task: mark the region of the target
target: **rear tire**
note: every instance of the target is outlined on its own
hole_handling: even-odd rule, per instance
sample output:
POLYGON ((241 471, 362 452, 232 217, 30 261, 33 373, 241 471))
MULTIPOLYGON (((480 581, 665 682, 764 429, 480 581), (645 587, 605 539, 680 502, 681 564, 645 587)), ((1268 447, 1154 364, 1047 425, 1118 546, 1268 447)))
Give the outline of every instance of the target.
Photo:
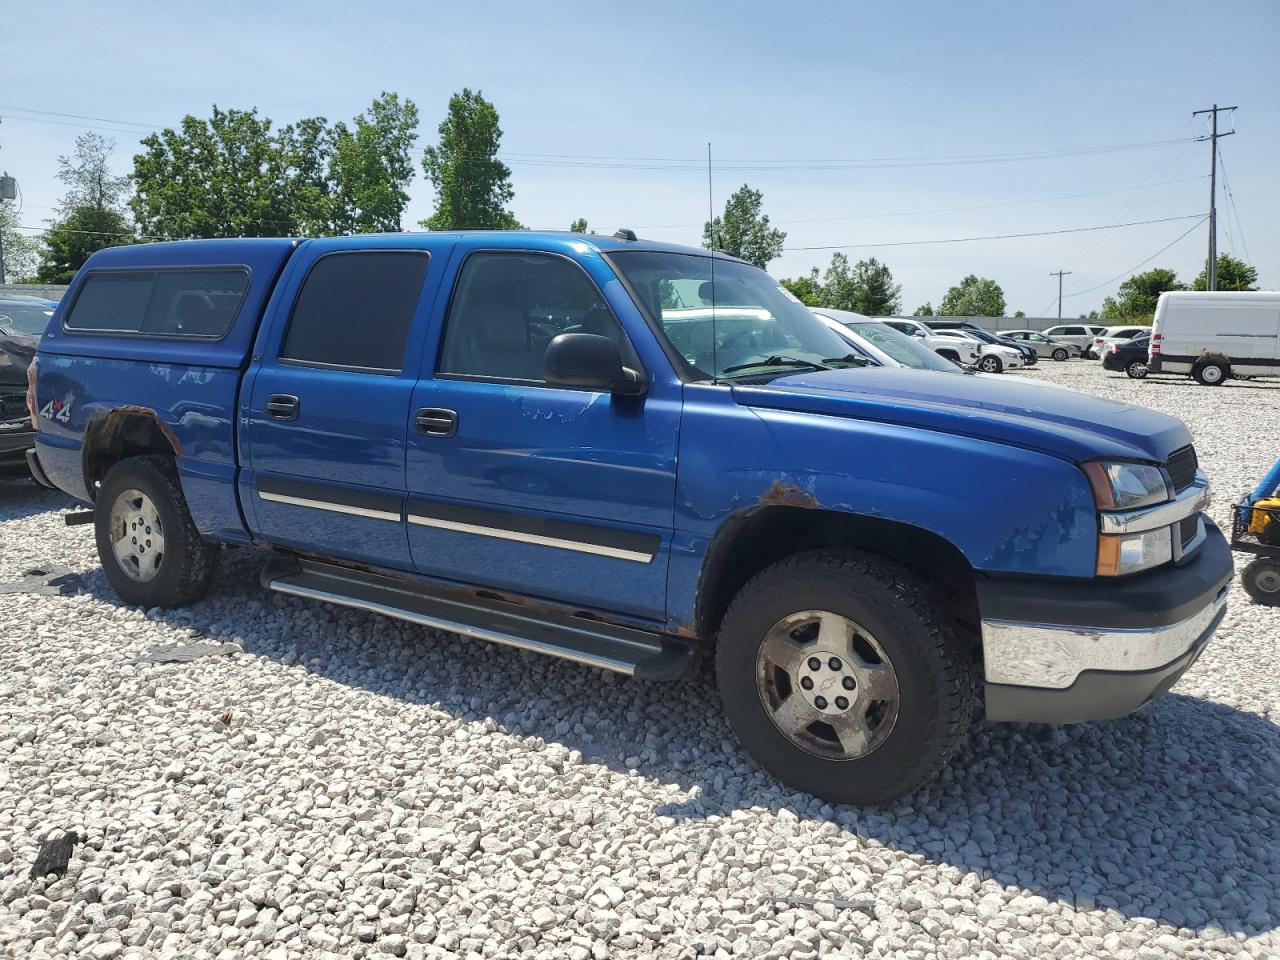
POLYGON ((109 470, 99 490, 95 506, 95 530, 98 553, 111 588, 126 603, 152 607, 175 607, 189 604, 206 594, 218 567, 219 546, 203 539, 197 531, 185 501, 173 462, 164 456, 149 455, 123 459, 109 470))
POLYGON ((1242 583, 1247 594, 1257 603, 1272 606, 1280 606, 1280 560, 1267 557, 1260 557, 1249 563, 1242 573, 1242 583))
POLYGON ((1197 365, 1192 371, 1192 375, 1201 385, 1210 386, 1221 386, 1229 377, 1229 368, 1224 364, 1217 361, 1206 361, 1197 365))
POLYGON ((1052 359, 1059 362, 1063 362, 1069 359, 1069 352, 1064 348, 1055 348, 1052 353, 1052 359))
POLYGON ((813 551, 788 558, 765 569, 742 588, 725 615, 717 637, 716 664, 718 686, 729 722, 745 748, 765 769, 784 783, 830 801, 863 805, 884 804, 911 793, 938 774, 965 738, 975 709, 975 674, 957 639, 930 600, 924 585, 906 567, 860 552, 813 551))
POLYGON ((1128 376, 1133 379, 1143 379, 1147 377, 1149 372, 1149 368, 1146 360, 1136 359, 1129 362, 1126 366, 1125 370, 1128 376))

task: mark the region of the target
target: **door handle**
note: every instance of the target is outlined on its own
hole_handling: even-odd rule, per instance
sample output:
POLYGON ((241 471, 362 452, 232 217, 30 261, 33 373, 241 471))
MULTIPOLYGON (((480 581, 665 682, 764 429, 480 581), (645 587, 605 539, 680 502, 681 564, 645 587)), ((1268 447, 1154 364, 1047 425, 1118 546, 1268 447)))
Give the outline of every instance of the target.
POLYGON ((458 427, 458 416, 455 410, 441 408, 420 408, 415 415, 415 426, 418 431, 428 436, 447 438, 455 435, 458 427))
POLYGON ((266 415, 273 419, 286 421, 295 420, 299 412, 299 402, 296 396, 279 394, 268 396, 265 406, 266 415))

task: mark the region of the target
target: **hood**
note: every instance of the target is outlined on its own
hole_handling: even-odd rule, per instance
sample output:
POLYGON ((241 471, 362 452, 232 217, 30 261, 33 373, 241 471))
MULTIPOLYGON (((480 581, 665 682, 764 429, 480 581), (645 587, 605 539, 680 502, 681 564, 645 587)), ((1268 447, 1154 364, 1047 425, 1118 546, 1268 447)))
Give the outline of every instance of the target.
POLYGON ((1191 435, 1182 421, 1144 408, 1098 398, 1067 389, 1046 391, 1042 385, 1006 377, 954 376, 910 369, 872 367, 798 373, 778 378, 767 384, 733 386, 735 401, 747 406, 885 422, 967 436, 1034 449, 1074 462, 1104 456, 1164 461, 1172 451, 1191 443, 1191 435))
POLYGON ((0 393, 26 392, 26 371, 38 345, 38 338, 22 336, 0 334, 0 393))

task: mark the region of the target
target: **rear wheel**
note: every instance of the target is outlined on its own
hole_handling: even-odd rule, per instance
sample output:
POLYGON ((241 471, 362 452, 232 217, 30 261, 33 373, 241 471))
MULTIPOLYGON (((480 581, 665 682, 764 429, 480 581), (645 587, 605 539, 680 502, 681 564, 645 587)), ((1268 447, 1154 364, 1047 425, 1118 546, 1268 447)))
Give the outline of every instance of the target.
POLYGON ((1125 371, 1129 377, 1135 379, 1142 379, 1148 377, 1149 369, 1147 362, 1142 359, 1135 359, 1126 364, 1125 371))
POLYGON ((1064 348, 1054 348, 1052 352, 1052 357, 1055 361, 1062 362, 1069 359, 1069 352, 1064 348))
POLYGON ((1220 386, 1229 378, 1229 368, 1224 364, 1217 361, 1206 361, 1197 365, 1192 371, 1192 375, 1200 384, 1208 386, 1220 386))
POLYGON ((163 456, 143 456, 124 459, 109 469, 99 491, 95 508, 95 532, 99 556, 111 587, 125 602, 150 607, 171 607, 186 605, 206 594, 217 568, 218 546, 203 539, 196 528, 186 505, 173 463, 163 456))
POLYGON ((987 355, 980 358, 978 363, 978 367, 982 372, 989 373, 998 373, 1002 372, 1003 364, 1000 358, 994 355, 987 355))
POLYGON ((1280 606, 1280 560, 1267 557, 1260 557, 1249 563, 1242 574, 1242 583, 1248 595, 1256 602, 1267 605, 1280 606))
POLYGON ((832 801, 881 805, 913 791, 938 774, 963 740, 973 715, 976 688, 970 665, 953 634, 933 606, 923 585, 905 568, 865 553, 820 551, 798 555, 767 568, 742 589, 724 617, 717 640, 717 679, 726 714, 743 745, 770 773, 787 784, 832 801))

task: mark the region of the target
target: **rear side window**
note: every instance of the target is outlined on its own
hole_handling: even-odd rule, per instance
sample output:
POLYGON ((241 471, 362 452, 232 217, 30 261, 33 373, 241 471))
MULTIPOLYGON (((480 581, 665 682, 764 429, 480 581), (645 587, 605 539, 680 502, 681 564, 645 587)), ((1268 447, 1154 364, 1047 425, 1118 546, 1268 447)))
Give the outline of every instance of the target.
POLYGON ((87 276, 63 324, 68 330, 76 331, 206 339, 218 339, 227 333, 236 317, 249 282, 249 272, 243 266, 211 269, 185 269, 142 271, 96 271, 87 276))
POLYGON ((362 251, 324 255, 313 264, 298 295, 280 355, 282 360, 308 364, 396 373, 402 370, 408 336, 429 264, 429 255, 421 251, 362 251))

